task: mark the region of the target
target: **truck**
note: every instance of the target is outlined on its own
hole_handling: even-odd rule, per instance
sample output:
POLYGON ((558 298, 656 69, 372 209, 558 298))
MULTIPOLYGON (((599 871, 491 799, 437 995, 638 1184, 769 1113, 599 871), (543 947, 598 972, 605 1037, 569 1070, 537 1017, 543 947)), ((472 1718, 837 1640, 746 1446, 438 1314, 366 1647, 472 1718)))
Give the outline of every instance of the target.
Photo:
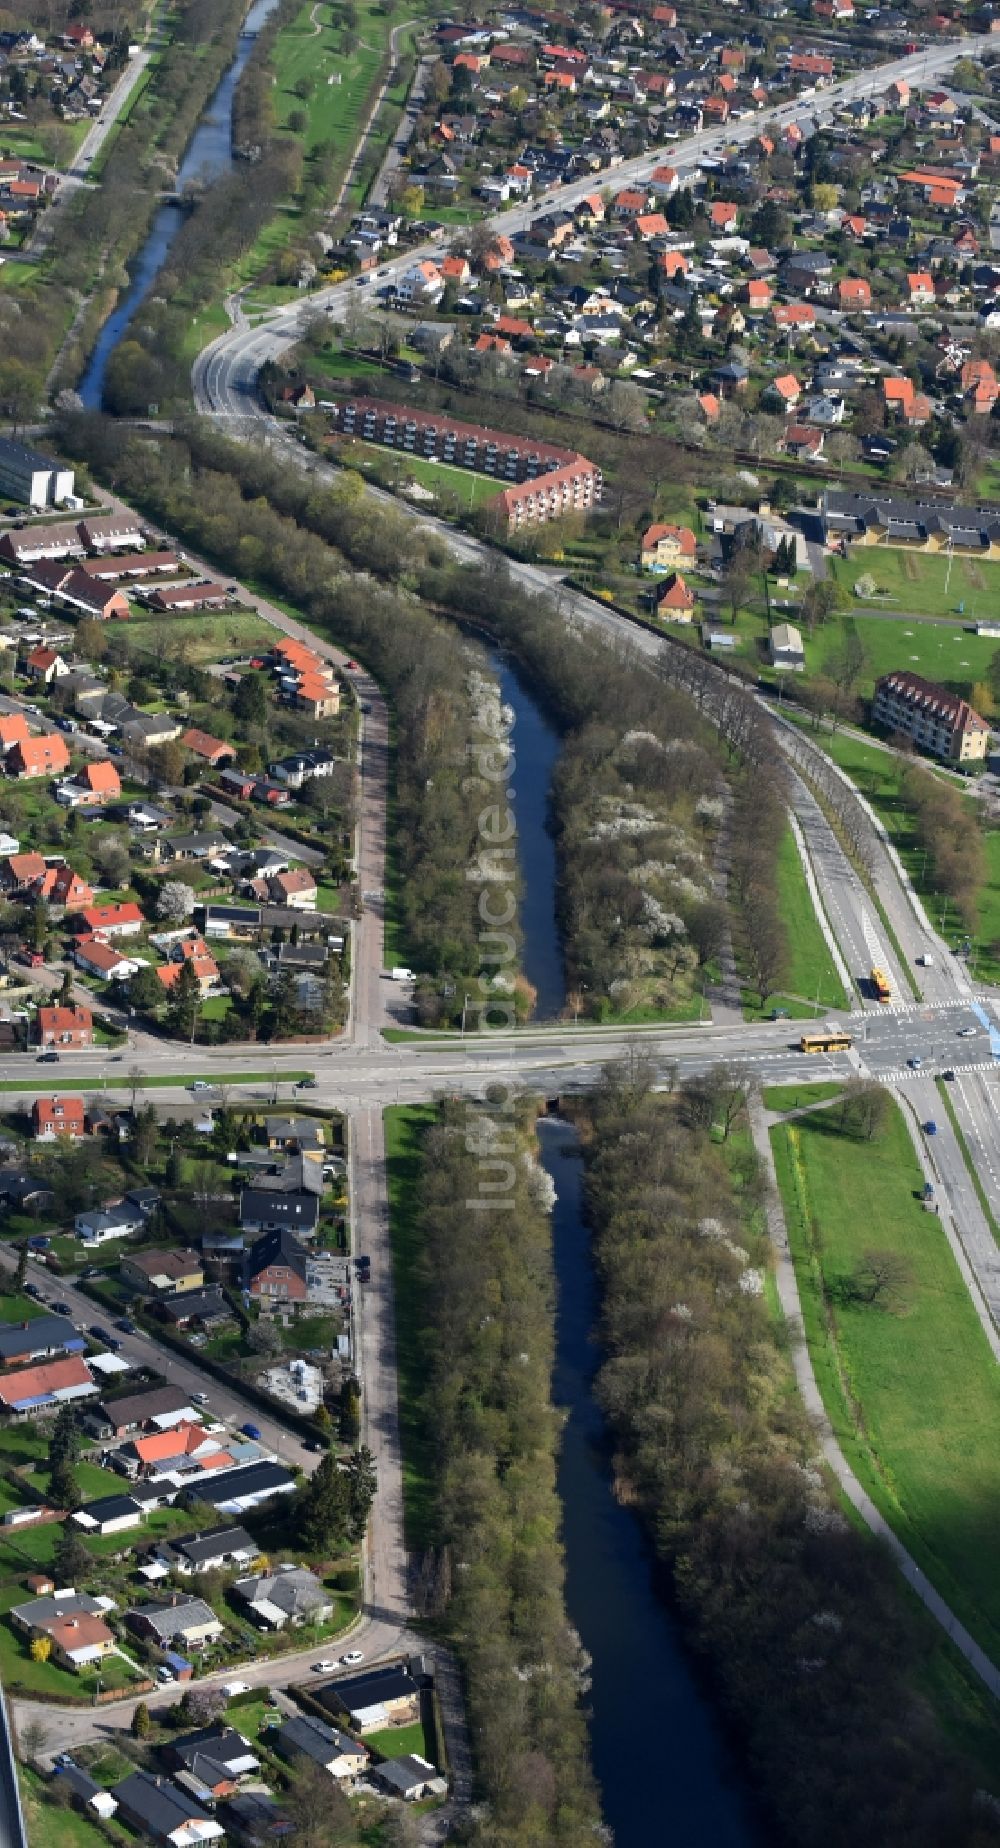
POLYGON ((870 979, 872 990, 877 1000, 881 1003, 885 1003, 891 1000, 892 996, 891 984, 883 970, 877 966, 873 966, 870 973, 870 979))
POLYGON ((395 982, 404 982, 414 979, 414 973, 409 967, 398 965, 392 968, 390 972, 390 979, 395 982))
POLYGON ((934 963, 933 953, 929 952, 925 952, 917 958, 918 965, 927 968, 933 967, 934 963))

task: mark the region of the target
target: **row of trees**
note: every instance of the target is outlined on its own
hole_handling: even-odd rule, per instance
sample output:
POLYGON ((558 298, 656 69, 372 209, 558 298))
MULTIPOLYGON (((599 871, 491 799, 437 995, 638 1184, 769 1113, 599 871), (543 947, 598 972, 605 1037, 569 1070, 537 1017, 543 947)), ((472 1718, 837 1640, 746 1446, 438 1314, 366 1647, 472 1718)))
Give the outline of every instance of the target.
POLYGON ((461 1840, 474 1848, 578 1848, 595 1837, 599 1816, 580 1701, 586 1666, 565 1612, 555 1461, 558 1427, 551 1401, 553 1350, 553 1286, 546 1178, 531 1159, 532 1113, 529 1107, 484 1105, 471 1120, 465 1104, 443 1104, 438 1122, 425 1131, 418 1187, 420 1241, 419 1306, 426 1385, 418 1416, 433 1461, 432 1551, 419 1578, 431 1612, 442 1621, 462 1660, 481 1801, 462 1825, 461 1840), (497 1210, 476 1210, 492 1200, 497 1210))
POLYGON ((906 768, 900 783, 903 802, 913 818, 917 839, 930 864, 933 886, 951 901, 968 931, 977 929, 979 900, 988 874, 979 805, 964 791, 914 762, 906 768))
POLYGON ((193 420, 182 436, 151 446, 100 417, 74 416, 65 423, 67 444, 124 494, 238 576, 257 580, 300 609, 320 633, 328 631, 363 656, 392 699, 396 728, 396 833, 400 863, 399 896, 409 957, 415 967, 435 975, 478 973, 480 950, 477 887, 464 876, 478 849, 479 792, 468 783, 469 752, 475 740, 468 678, 476 646, 456 644, 453 628, 430 615, 413 594, 435 561, 445 562, 443 547, 421 538, 404 516, 372 506, 352 476, 337 490, 320 490, 266 451, 227 443, 193 420))
MULTIPOLYGON (((587 1199, 602 1290, 600 1396, 614 1435, 617 1476, 641 1513, 695 1648, 708 1663, 768 1813, 768 1840, 809 1848, 852 1848, 861 1841, 934 1848, 996 1841, 996 1819, 976 1806, 974 1785, 916 1689, 922 1669, 922 1639, 889 1557, 845 1520, 816 1458, 816 1439, 794 1390, 782 1329, 768 1309, 762 1283, 769 1260, 757 1168, 716 1137, 730 1099, 738 1121, 742 1086, 736 1073, 694 1095, 653 1093, 651 1072, 636 1059, 608 1071, 589 1101, 586 1127, 587 1199)), ((878 1253, 858 1287, 880 1289, 878 1253)))

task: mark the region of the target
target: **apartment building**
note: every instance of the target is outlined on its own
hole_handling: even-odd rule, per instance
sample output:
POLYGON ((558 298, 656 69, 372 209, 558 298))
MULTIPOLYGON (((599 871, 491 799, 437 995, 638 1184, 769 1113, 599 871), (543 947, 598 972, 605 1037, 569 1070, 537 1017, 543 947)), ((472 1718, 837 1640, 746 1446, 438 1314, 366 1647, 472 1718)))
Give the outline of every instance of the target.
POLYGON ((944 761, 960 764, 973 763, 984 759, 988 748, 989 726, 968 702, 909 671, 898 671, 882 677, 876 684, 872 712, 874 722, 889 732, 906 736, 919 748, 944 761))

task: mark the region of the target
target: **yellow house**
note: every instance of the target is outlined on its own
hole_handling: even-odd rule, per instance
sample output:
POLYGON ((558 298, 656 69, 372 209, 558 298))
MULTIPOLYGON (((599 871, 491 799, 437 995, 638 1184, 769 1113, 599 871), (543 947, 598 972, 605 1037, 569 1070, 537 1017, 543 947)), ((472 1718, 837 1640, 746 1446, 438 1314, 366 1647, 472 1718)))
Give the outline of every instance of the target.
POLYGON ((658 523, 651 526, 643 535, 641 541, 641 565, 644 570, 663 572, 675 569, 681 565, 692 566, 696 560, 697 546, 695 535, 690 528, 668 523, 658 523))
POLYGON ((114 1636, 101 1618, 85 1613, 77 1613, 51 1620, 40 1627, 40 1633, 48 1635, 52 1645, 51 1659, 60 1666, 74 1673, 93 1666, 116 1648, 114 1636))

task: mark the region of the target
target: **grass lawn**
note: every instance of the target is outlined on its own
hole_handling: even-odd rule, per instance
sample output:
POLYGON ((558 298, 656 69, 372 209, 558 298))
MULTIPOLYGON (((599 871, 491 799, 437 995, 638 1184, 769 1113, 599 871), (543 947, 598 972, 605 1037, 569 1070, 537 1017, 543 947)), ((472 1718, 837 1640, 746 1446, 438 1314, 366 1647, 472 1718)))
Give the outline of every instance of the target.
MULTIPOLYGON (((193 666, 216 662, 225 655, 254 652, 258 646, 270 648, 276 635, 273 627, 254 611, 214 613, 203 612, 173 615, 169 620, 170 648, 193 666)), ((120 626, 120 632, 131 656, 156 655, 164 633, 164 621, 160 615, 134 613, 128 624, 120 626)))
MULTIPOLYGON (((775 1006, 785 1007, 791 1018, 814 1018, 817 1011, 851 1006, 851 997, 846 995, 822 931, 806 881, 804 868, 790 828, 786 828, 779 850, 776 872, 780 912, 786 927, 789 953, 786 982, 761 1003, 756 990, 743 989, 743 1012, 746 1019, 769 1018, 775 1006)), ((740 962, 740 945, 738 939, 734 948, 740 962)))
MULTIPOLYGON (((809 674, 828 674, 834 660, 842 650, 846 633, 856 633, 863 644, 865 663, 857 691, 870 696, 877 678, 890 671, 903 669, 917 673, 967 698, 974 683, 985 678, 991 658, 997 651, 997 640, 971 634, 960 619, 953 622, 911 621, 866 616, 856 613, 834 618, 816 630, 805 646, 809 674)), ((995 590, 1000 596, 1000 567, 988 567, 999 572, 995 590)))
POLYGON ((994 1659, 1000 1659, 1000 1589, 991 1559, 1000 1511, 1000 1461, 995 1440, 1000 1408, 1000 1376, 938 1219, 917 1203, 923 1180, 900 1112, 894 1107, 886 1135, 872 1144, 846 1140, 838 1132, 835 1112, 823 1112, 771 1132, 812 1360, 828 1414, 848 1458, 882 1512, 936 1587, 994 1659), (866 1250, 874 1246, 906 1257, 913 1276, 906 1313, 893 1314, 855 1302, 845 1288, 866 1250))
POLYGON ((473 509, 494 498, 505 484, 498 479, 428 459, 393 453, 378 446, 355 439, 341 458, 373 475, 386 486, 404 494, 409 484, 414 483, 462 509, 473 509))
POLYGON ((46 1802, 44 1797, 45 1780, 25 1767, 19 1765, 18 1774, 30 1848, 107 1848, 108 1835, 78 1811, 46 1802))
POLYGON ((954 556, 949 580, 947 555, 932 555, 883 546, 854 548, 847 560, 831 560, 830 570, 854 606, 862 608, 884 608, 935 616, 956 614, 963 603, 965 620, 985 616, 1000 594, 1000 565, 954 556), (855 596, 854 585, 864 576, 870 576, 885 594, 869 603, 855 596))
POLYGON ((35 1302, 31 1298, 16 1294, 0 1295, 0 1322, 22 1322, 50 1312, 43 1305, 35 1302))
POLYGON ((422 1337, 421 1290, 418 1274, 420 1238, 413 1205, 415 1186, 420 1168, 422 1131, 436 1119, 433 1105, 387 1108, 384 1117, 394 1275, 400 1417, 402 1452, 405 1538, 409 1549, 427 1548, 433 1536, 433 1457, 431 1436, 422 1420, 420 1402, 427 1370, 422 1337))
POLYGON ((828 1081, 811 1084, 802 1082, 764 1088, 762 1095, 765 1108, 775 1112, 785 1112, 815 1104, 838 1095, 843 1091, 843 1084, 837 1081, 828 1081))
POLYGON ((786 986, 791 994, 816 1001, 824 1008, 842 1007, 851 1003, 845 993, 820 925, 806 880, 802 862, 790 829, 784 835, 777 860, 777 888, 780 911, 787 930, 789 942, 789 974, 786 986))
POLYGON ((392 1728, 366 1735, 365 1743, 386 1758, 400 1757, 412 1754, 427 1758, 426 1738, 423 1725, 419 1721, 404 1727, 392 1728))

